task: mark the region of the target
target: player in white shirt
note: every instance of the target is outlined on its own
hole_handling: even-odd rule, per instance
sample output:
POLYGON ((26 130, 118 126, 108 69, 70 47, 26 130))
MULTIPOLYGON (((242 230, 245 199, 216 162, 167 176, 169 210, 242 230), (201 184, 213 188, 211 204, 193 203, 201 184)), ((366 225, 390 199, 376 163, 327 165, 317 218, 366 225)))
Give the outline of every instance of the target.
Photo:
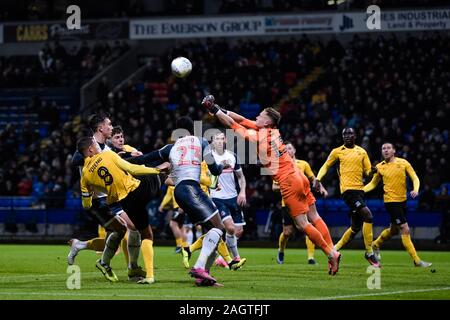
POLYGON ((216 164, 206 140, 200 138, 192 135, 194 131, 194 125, 192 120, 188 117, 182 117, 177 120, 177 130, 184 131, 173 145, 167 145, 159 150, 157 158, 153 157, 154 153, 146 155, 147 160, 165 160, 169 159, 172 167, 172 179, 175 186, 174 195, 176 201, 180 207, 186 213, 193 224, 202 224, 204 228, 208 230, 205 236, 200 254, 194 266, 189 273, 191 276, 196 278, 196 284, 200 286, 222 286, 208 273, 217 256, 216 250, 219 242, 223 234, 224 227, 217 209, 213 202, 202 190, 200 186, 201 164, 203 158, 208 165, 208 168, 213 175, 219 176, 223 170, 228 167, 221 164, 216 164))
MULTIPOLYGON (((246 180, 239 162, 235 153, 225 149, 225 134, 221 132, 214 135, 212 141, 212 145, 213 149, 212 154, 217 164, 222 164, 230 167, 224 169, 218 179, 217 189, 210 189, 210 194, 213 201, 218 209, 226 231, 226 243, 229 250, 233 256, 233 260, 240 261, 241 259, 238 251, 237 242, 243 232, 243 227, 245 223, 244 215, 241 208, 245 206, 246 202, 246 180), (235 178, 235 174, 239 185, 240 192, 238 194, 235 178)), ((216 264, 225 267, 229 264, 221 257, 216 260, 216 264)))

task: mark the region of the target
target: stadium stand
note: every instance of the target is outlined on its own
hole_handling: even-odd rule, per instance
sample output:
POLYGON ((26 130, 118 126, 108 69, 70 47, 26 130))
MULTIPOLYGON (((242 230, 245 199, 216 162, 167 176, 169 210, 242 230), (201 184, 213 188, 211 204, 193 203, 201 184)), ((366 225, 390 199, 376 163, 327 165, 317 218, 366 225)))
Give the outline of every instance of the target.
MULTIPOLYGON (((358 143, 367 150, 374 165, 381 160, 379 146, 386 140, 394 142, 399 156, 407 158, 414 166, 422 183, 420 199, 408 202, 411 223, 421 227, 445 225, 446 217, 439 213, 448 209, 448 184, 450 180, 447 121, 450 110, 448 95, 450 83, 450 45, 448 33, 416 33, 398 38, 394 35, 370 37, 355 36, 348 42, 301 37, 293 39, 227 41, 222 39, 186 42, 156 57, 157 63, 148 66, 142 77, 113 92, 104 80, 97 88, 97 101, 90 112, 102 110, 110 112, 114 124, 119 124, 124 128, 127 142, 143 152, 153 151, 167 143, 175 119, 182 114, 188 114, 195 119, 204 121, 205 128, 215 126, 215 121, 197 106, 204 94, 211 92, 224 107, 253 118, 264 106, 278 105, 283 116, 281 130, 284 137, 299 147, 297 157, 308 161, 316 173, 332 148, 340 144, 341 129, 346 126, 354 127, 358 135, 358 143), (192 73, 187 79, 175 80, 170 74, 170 60, 181 54, 196 62, 192 73)), ((28 222, 25 208, 36 208, 35 214, 30 219, 36 223, 75 222, 80 211, 78 174, 69 164, 78 137, 87 132, 86 119, 77 114, 78 101, 69 88, 78 88, 129 49, 128 44, 116 42, 111 48, 107 43, 99 42, 90 49, 85 42, 77 49, 68 50, 57 43, 44 45, 38 56, 0 58, 0 156, 1 160, 0 183, 1 206, 0 223, 28 222), (40 92, 26 90, 31 86, 39 88, 40 92), (11 220, 11 208, 16 214, 16 220, 11 220), (63 88, 56 90, 48 89, 55 86, 63 88)), ((256 166, 246 166, 245 170, 250 204, 247 215, 249 222, 248 238, 256 238, 262 234, 256 230, 257 226, 267 222, 279 199, 272 191, 270 179, 258 177, 256 166)), ((347 209, 339 197, 338 179, 331 173, 324 182, 332 197, 318 202, 319 210, 331 225, 348 226, 347 209)), ((388 222, 381 201, 381 187, 369 197, 368 204, 375 215, 375 222, 385 226, 388 222)), ((223 12, 232 12, 233 1, 222 1, 223 12)), ((445 237, 446 231, 432 230, 431 234, 445 237)))

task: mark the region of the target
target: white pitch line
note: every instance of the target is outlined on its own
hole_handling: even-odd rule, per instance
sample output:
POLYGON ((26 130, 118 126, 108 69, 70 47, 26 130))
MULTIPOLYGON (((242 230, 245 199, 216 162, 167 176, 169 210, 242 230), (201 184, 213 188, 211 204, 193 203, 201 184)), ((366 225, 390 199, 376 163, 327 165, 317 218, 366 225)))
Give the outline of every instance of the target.
MULTIPOLYGON (((140 297, 145 298, 154 298, 150 296, 142 294, 107 294, 103 293, 101 294, 87 293, 65 292, 57 292, 53 293, 45 292, 0 292, 0 295, 18 295, 25 296, 29 295, 34 296, 69 296, 75 297, 79 296, 81 297, 85 296, 96 297, 108 298, 117 297, 125 297, 136 298, 140 297)), ((441 288, 409 290, 379 293, 363 294, 346 295, 315 298, 306 298, 306 300, 328 300, 339 299, 354 298, 372 296, 378 296, 399 294, 410 293, 427 292, 438 291, 443 291, 450 290, 450 287, 445 287, 441 288)), ((214 295, 216 296, 193 296, 193 298, 204 299, 222 299, 229 300, 231 297, 220 296, 214 295)), ((180 299, 180 296, 170 295, 158 295, 159 298, 174 298, 178 300, 180 299)), ((298 300, 296 299, 287 299, 290 300, 298 300)))
POLYGON ((450 287, 442 287, 444 288, 423 289, 412 290, 408 290, 389 292, 370 293, 364 294, 345 295, 339 296, 332 296, 326 297, 316 298, 313 300, 332 300, 337 299, 356 298, 361 297, 376 296, 391 295, 409 293, 427 292, 436 291, 443 291, 450 290, 450 287))
MULTIPOLYGON (((150 295, 138 294, 95 294, 91 293, 59 292, 52 293, 44 292, 0 292, 0 295, 21 295, 25 296, 30 295, 37 296, 35 295, 46 296, 79 296, 84 297, 82 296, 99 297, 107 298, 118 297, 133 297, 154 298, 150 295)), ((206 299, 229 299, 229 297, 221 296, 192 296, 193 298, 206 299)), ((180 296, 170 295, 158 295, 158 298, 171 298, 180 299, 180 296)), ((186 300, 191 300, 190 298, 186 300)))
MULTIPOLYGON (((37 278, 44 278, 62 276, 67 277, 67 273, 54 273, 52 274, 34 274, 22 275, 2 276, 0 278, 0 282, 3 281, 7 281, 13 279, 18 279, 37 278)), ((99 272, 82 272, 81 275, 90 275, 99 274, 99 272)))

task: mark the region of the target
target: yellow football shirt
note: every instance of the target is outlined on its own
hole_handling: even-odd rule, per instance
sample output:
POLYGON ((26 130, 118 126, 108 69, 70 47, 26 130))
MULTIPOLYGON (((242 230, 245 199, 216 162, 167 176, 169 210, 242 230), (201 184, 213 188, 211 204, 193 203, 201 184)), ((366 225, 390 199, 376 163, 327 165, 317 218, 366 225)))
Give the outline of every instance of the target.
POLYGON ((207 163, 204 161, 202 161, 201 166, 201 171, 200 182, 201 188, 208 196, 209 194, 209 185, 210 187, 212 183, 211 174, 209 171, 207 163))
POLYGON ((172 209, 176 209, 179 207, 175 199, 174 195, 174 191, 175 187, 173 186, 168 186, 167 189, 166 193, 161 203, 161 205, 163 208, 167 206, 168 204, 172 209))
POLYGON ((113 151, 109 150, 85 159, 84 167, 82 169, 81 184, 82 199, 83 207, 87 209, 91 207, 92 203, 92 195, 94 190, 98 190, 107 194, 107 204, 111 204, 119 201, 123 199, 140 185, 140 181, 132 176, 135 175, 158 174, 160 170, 153 168, 148 168, 142 165, 134 165, 124 160, 113 151))
POLYGON ((337 171, 339 176, 341 193, 343 193, 347 190, 363 190, 364 186, 363 181, 363 174, 370 175, 371 173, 371 164, 366 151, 362 148, 356 145, 352 148, 348 148, 343 145, 332 150, 328 158, 318 173, 317 179, 320 180, 325 176, 329 168, 339 161, 339 165, 337 171))
POLYGON ((364 187, 364 192, 368 192, 374 189, 381 180, 383 181, 384 198, 384 202, 404 202, 407 198, 407 190, 406 186, 407 174, 413 182, 413 189, 418 193, 420 185, 420 181, 411 165, 407 160, 397 157, 395 157, 393 161, 389 162, 383 161, 377 165, 377 172, 372 178, 371 182, 364 187))
POLYGON ((137 149, 129 145, 123 145, 123 151, 127 152, 131 152, 138 151, 137 149))

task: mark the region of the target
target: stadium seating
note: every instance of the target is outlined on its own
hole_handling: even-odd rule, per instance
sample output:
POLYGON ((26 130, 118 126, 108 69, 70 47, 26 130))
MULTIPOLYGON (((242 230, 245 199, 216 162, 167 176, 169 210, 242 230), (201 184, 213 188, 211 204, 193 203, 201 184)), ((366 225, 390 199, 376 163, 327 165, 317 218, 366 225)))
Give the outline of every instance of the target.
MULTIPOLYGON (((316 173, 332 148, 341 144, 340 130, 345 126, 354 126, 358 135, 358 143, 367 150, 374 164, 380 160, 380 142, 394 139, 399 156, 407 158, 416 170, 422 182, 423 190, 427 184, 434 190, 450 180, 448 165, 448 149, 441 147, 448 144, 445 117, 447 110, 439 97, 439 86, 450 82, 448 72, 448 35, 440 34, 421 37, 414 35, 401 38, 381 37, 361 38, 357 36, 345 43, 311 41, 305 36, 294 41, 282 40, 257 41, 253 40, 241 40, 234 44, 221 40, 208 40, 207 44, 187 42, 160 56, 149 68, 141 79, 125 86, 106 99, 98 99, 95 110, 111 111, 113 123, 122 125, 128 143, 145 152, 152 151, 167 142, 176 117, 180 114, 187 114, 196 119, 203 119, 205 128, 217 125, 197 105, 205 93, 212 93, 223 106, 252 118, 264 107, 271 105, 279 106, 283 116, 280 129, 284 138, 297 146, 297 157, 308 161, 316 173), (170 58, 179 55, 194 57, 203 64, 197 64, 187 79, 176 80, 169 74, 170 58), (433 44, 447 59, 434 59, 430 53, 424 53, 429 63, 412 76, 401 70, 414 70, 414 61, 406 54, 419 45, 424 47, 433 44), (380 62, 376 59, 392 60, 392 66, 375 69, 369 61, 380 62), (420 79, 428 85, 413 94, 408 85, 420 79), (422 110, 424 91, 429 92, 427 108, 423 117, 418 117, 417 110, 422 110), (376 48, 393 47, 397 55, 392 56, 388 51, 376 48), (418 122, 413 125, 407 121, 407 116, 417 117, 418 122), (289 90, 296 87, 296 81, 304 84, 300 90, 289 90), (439 81, 430 81, 431 75, 439 81), (389 79, 399 79, 393 84, 389 79), (332 52, 326 48, 338 48, 332 52)), ((72 107, 76 103, 69 103, 63 99, 57 100, 59 121, 69 120, 66 124, 53 127, 27 108, 25 100, 3 100, 0 91, 0 132, 10 121, 20 135, 20 127, 26 120, 37 125, 36 129, 45 144, 46 152, 34 152, 37 158, 24 158, 18 163, 8 160, 2 163, 4 175, 0 177, 1 190, 8 190, 8 195, 17 194, 18 177, 7 172, 23 172, 32 169, 32 175, 37 179, 46 172, 52 172, 50 179, 53 184, 59 175, 64 178, 68 190, 78 192, 78 173, 68 169, 66 162, 73 151, 77 136, 87 128, 85 118, 80 121, 72 107), (52 169, 52 160, 58 158, 57 169, 52 169)), ((347 218, 348 209, 339 196, 338 176, 331 169, 323 182, 330 193, 330 199, 317 201, 318 208, 334 223, 344 224, 347 218)), ((262 198, 270 199, 271 189, 268 180, 263 180, 248 166, 243 166, 249 185, 255 185, 262 198)), ((367 203, 375 215, 384 211, 381 187, 367 195, 367 203)), ((14 153, 24 155, 29 147, 17 135, 10 146, 17 149, 14 153)), ((65 198, 65 208, 77 211, 80 207, 76 199, 65 198)), ((418 210, 420 199, 408 200, 408 211, 412 214, 418 210)), ((2 148, 14 137, 2 131, 2 148)))

